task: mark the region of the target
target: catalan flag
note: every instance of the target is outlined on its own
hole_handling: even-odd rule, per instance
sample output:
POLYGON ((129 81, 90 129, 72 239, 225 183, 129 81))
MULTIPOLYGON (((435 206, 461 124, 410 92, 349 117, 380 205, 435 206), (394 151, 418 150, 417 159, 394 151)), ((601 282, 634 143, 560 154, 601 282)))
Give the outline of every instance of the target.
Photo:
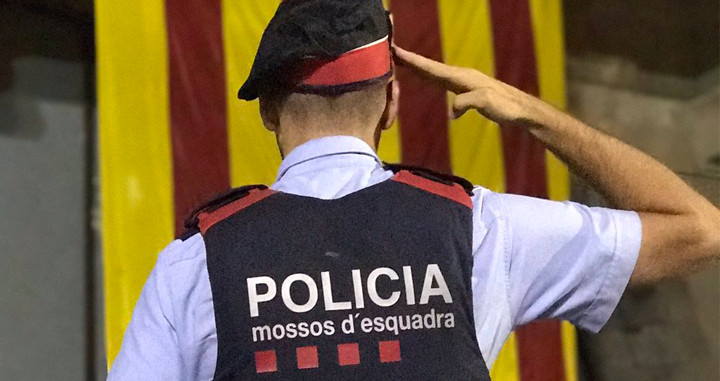
MULTIPOLYGON (((161 249, 182 231, 182 221, 196 204, 229 187, 272 182, 280 162, 274 136, 262 127, 257 102, 238 102, 236 92, 248 74, 263 31, 280 0, 95 0, 98 80, 107 359, 110 364, 120 349, 122 338, 143 285, 161 249)), ((561 108, 565 107, 564 51, 561 0, 391 0, 388 5, 394 15, 396 43, 405 48, 446 63, 479 69, 561 108)), ((521 129, 495 125, 473 112, 453 122, 448 119, 449 95, 399 69, 397 75, 402 87, 398 125, 384 135, 380 151, 382 160, 420 166, 461 176, 493 190, 563 200, 569 197, 569 178, 564 166, 521 129)), ((521 328, 510 337, 492 371, 493 380, 577 380, 575 330, 567 323, 543 322, 521 328)))

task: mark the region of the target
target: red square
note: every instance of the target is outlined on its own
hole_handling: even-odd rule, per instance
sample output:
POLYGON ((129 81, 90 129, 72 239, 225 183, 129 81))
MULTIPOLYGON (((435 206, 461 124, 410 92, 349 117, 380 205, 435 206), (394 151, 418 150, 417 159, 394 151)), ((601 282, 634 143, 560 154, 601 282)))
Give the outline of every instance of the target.
POLYGON ((277 371, 277 359, 275 350, 268 350, 266 351, 261 351, 255 352, 256 372, 259 373, 273 372, 277 371))
POLYGON ((344 344, 340 344, 337 346, 338 352, 338 359, 339 365, 343 366, 352 365, 356 365, 360 364, 359 345, 356 343, 348 343, 344 344))
POLYGON ((304 369, 317 368, 319 367, 318 356, 318 351, 316 346, 309 346, 303 347, 296 348, 297 361, 297 365, 298 369, 304 369))
POLYGON ((399 341, 382 341, 379 343, 380 361, 383 363, 393 362, 397 362, 401 361, 401 353, 399 341))

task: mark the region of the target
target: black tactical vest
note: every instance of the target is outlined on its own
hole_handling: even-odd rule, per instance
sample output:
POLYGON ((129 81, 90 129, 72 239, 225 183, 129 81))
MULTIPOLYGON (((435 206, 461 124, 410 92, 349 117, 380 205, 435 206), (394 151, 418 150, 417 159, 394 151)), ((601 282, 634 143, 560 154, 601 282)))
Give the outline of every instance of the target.
POLYGON ((491 380, 476 339, 473 319, 471 285, 472 253, 472 206, 469 185, 455 178, 449 180, 424 171, 393 168, 397 173, 392 179, 334 200, 325 200, 271 191, 263 186, 240 188, 208 204, 195 213, 188 225, 203 233, 219 344, 215 380, 271 379, 332 380, 491 380))

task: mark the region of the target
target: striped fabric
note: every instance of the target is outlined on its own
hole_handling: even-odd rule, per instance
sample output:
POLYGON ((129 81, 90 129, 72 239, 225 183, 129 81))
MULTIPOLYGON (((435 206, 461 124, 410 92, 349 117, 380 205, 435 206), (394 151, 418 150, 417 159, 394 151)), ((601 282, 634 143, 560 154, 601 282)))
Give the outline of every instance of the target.
MULTIPOLYGON (((274 137, 262 127, 257 102, 241 102, 236 99, 237 90, 248 74, 262 33, 280 1, 276 0, 96 0, 96 22, 103 220, 107 355, 110 364, 115 357, 137 298, 159 252, 182 228, 182 220, 197 203, 230 186, 272 182, 280 162, 274 137)), ((390 6, 394 15, 396 40, 401 46, 446 63, 476 68, 538 96, 561 108, 565 107, 564 61, 561 0, 393 0, 390 6)), ((399 124, 385 134, 379 152, 384 161, 423 166, 456 174, 494 190, 563 200, 568 198, 569 182, 565 167, 520 129, 509 126, 502 129, 473 112, 456 121, 447 120, 448 94, 429 86, 401 69, 396 73, 402 87, 399 124)), ((522 328, 512 335, 492 370, 493 380, 577 380, 575 329, 566 323, 545 322, 522 328)))

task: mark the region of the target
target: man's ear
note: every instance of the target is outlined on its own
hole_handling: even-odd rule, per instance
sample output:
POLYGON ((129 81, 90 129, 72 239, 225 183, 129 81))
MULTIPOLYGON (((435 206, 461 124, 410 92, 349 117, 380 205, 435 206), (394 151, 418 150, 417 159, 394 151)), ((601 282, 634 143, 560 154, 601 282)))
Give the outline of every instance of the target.
POLYGON ((265 128, 272 132, 276 132, 278 130, 280 117, 277 105, 277 102, 269 98, 263 97, 259 97, 260 109, 260 113, 262 120, 263 124, 265 128))
POLYGON ((398 114, 399 106, 400 87, 398 82, 395 80, 391 80, 386 87, 386 105, 383 117, 384 124, 385 125, 381 126, 383 130, 387 130, 392 126, 396 119, 398 114))

